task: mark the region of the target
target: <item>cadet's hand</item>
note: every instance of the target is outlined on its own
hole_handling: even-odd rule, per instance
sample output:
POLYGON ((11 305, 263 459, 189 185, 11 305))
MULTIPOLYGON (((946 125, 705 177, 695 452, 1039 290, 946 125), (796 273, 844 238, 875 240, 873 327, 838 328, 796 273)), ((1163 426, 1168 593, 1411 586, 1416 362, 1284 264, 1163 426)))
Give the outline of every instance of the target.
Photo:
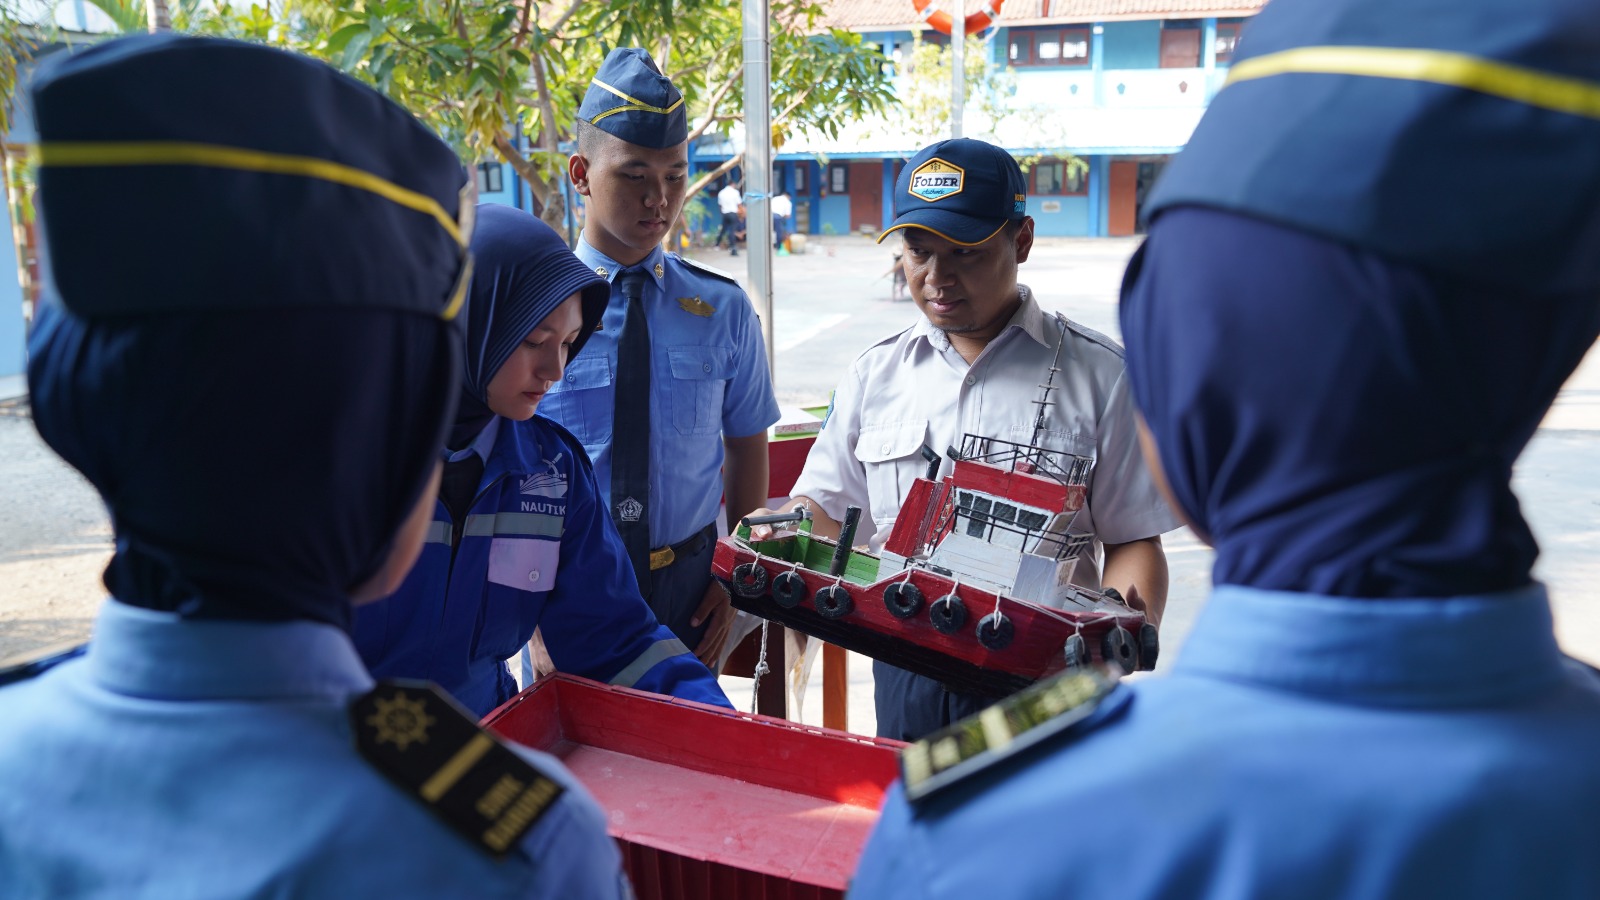
POLYGON ((727 640, 736 611, 732 608, 730 595, 717 580, 713 579, 690 622, 691 627, 697 627, 709 618, 710 623, 695 651, 696 655, 714 674, 718 674, 718 665, 723 648, 727 640))
MULTIPOLYGON (((753 525, 750 530, 749 540, 754 541, 761 541, 770 539, 775 530, 773 525, 753 525)), ((747 516, 751 517, 776 514, 779 510, 762 507, 751 511, 747 516)))

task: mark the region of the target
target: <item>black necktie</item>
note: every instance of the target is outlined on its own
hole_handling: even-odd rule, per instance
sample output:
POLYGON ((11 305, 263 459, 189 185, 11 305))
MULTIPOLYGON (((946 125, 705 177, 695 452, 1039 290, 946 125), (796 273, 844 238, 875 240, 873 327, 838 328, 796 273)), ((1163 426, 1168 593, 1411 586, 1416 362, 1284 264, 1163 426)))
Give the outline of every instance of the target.
POLYGON ((618 346, 618 368, 615 387, 613 436, 611 450, 611 486, 612 516, 622 538, 643 596, 648 599, 651 593, 649 557, 650 539, 648 527, 649 487, 651 352, 650 337, 642 297, 647 275, 644 271, 631 269, 618 274, 617 283, 627 304, 626 315, 618 346))

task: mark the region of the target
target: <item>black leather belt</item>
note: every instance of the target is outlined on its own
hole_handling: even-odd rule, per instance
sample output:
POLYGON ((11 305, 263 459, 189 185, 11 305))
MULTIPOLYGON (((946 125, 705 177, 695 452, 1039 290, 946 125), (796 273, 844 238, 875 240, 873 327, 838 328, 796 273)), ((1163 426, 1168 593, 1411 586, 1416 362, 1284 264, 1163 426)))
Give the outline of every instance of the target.
POLYGON ((715 539, 716 523, 713 521, 695 534, 681 542, 650 551, 650 570, 655 571, 665 568, 673 564, 679 555, 691 556, 701 551, 707 543, 715 539))

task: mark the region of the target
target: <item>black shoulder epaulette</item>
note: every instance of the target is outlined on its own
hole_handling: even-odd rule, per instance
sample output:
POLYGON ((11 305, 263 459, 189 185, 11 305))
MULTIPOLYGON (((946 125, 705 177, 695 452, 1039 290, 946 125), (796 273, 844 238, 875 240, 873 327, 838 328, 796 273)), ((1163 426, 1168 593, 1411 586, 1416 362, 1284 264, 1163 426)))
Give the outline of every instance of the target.
POLYGON ((737 278, 731 274, 693 259, 674 254, 675 258, 692 268, 718 279, 729 283, 740 288, 737 278))
POLYGON ((83 642, 57 644, 29 653, 25 656, 10 657, 0 661, 0 687, 33 678, 61 663, 82 655, 87 650, 87 644, 83 642))
MULTIPOLYGON (((905 748, 900 756, 902 778, 907 799, 915 805, 969 777, 1053 738, 1086 730, 1085 723, 1098 712, 1117 682, 1095 669, 1086 669, 1037 683, 961 721, 951 725, 905 748)), ((1104 722, 1115 708, 1108 708, 1095 720, 1104 722)), ((1121 703, 1129 698, 1125 691, 1121 703)))
POLYGON ((358 752, 389 779, 419 798, 432 812, 479 847, 498 857, 506 855, 555 803, 565 789, 480 727, 470 714, 430 682, 387 680, 351 702, 349 712, 358 752))

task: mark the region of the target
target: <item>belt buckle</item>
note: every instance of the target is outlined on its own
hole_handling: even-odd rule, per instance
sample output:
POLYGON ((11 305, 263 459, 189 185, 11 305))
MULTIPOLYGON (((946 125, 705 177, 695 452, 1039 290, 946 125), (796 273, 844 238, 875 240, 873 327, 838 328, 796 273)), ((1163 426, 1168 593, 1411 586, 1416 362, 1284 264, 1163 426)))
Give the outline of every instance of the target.
POLYGON ((659 570, 672 564, 675 560, 675 552, 671 546, 666 546, 650 552, 650 570, 653 571, 659 570))

